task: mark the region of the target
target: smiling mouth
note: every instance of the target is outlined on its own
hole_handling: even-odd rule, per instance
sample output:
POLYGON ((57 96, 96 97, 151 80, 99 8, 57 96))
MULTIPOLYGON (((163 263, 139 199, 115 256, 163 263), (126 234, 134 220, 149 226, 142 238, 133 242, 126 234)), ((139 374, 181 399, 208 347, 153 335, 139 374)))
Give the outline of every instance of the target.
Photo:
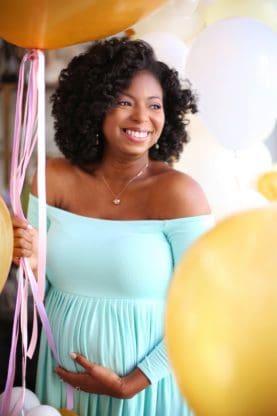
POLYGON ((124 128, 123 127, 123 132, 127 134, 129 136, 131 136, 138 139, 143 139, 148 137, 152 132, 152 131, 143 130, 137 131, 139 130, 135 130, 124 128))

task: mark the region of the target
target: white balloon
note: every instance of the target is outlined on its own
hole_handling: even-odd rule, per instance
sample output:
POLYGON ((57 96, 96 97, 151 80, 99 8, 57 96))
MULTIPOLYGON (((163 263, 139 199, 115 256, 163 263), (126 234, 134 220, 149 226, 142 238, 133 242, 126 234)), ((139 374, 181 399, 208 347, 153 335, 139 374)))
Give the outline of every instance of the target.
POLYGON ((275 124, 277 112, 277 78, 276 74, 277 60, 277 35, 269 28, 260 22, 253 19, 242 17, 237 17, 218 21, 204 30, 200 34, 194 41, 188 54, 185 73, 198 93, 199 97, 199 115, 205 124, 219 141, 228 148, 237 149, 248 147, 256 140, 262 139, 265 135, 275 124))
POLYGON ((31 409, 26 415, 27 416, 61 416, 60 412, 56 409, 50 406, 46 405, 41 405, 31 409))
POLYGON ((256 180, 259 175, 266 170, 272 165, 272 157, 268 148, 265 144, 261 142, 257 142, 251 146, 246 149, 242 149, 236 152, 232 152, 233 157, 235 165, 239 179, 239 187, 255 187, 256 180))
POLYGON ((184 72, 188 50, 189 50, 185 43, 179 38, 175 35, 170 33, 164 32, 150 32, 141 36, 140 39, 144 40, 150 44, 154 50, 157 58, 161 61, 165 62, 170 68, 176 69, 181 77, 184 77, 184 72))
POLYGON ((266 203, 266 199, 262 197, 255 191, 256 181, 260 173, 270 168, 272 162, 272 158, 268 149, 264 144, 259 142, 247 149, 235 151, 226 148, 219 144, 197 116, 191 116, 191 122, 188 128, 191 137, 191 141, 186 145, 179 161, 175 164, 175 168, 188 174, 194 178, 202 187, 207 197, 214 215, 217 219, 242 209, 249 208, 259 206, 266 203))
POLYGON ((251 209, 257 208, 261 208, 270 205, 269 201, 258 192, 252 189, 241 189, 241 190, 229 193, 224 195, 225 201, 218 202, 214 209, 214 214, 216 221, 222 220, 224 218, 233 214, 251 209))
MULTIPOLYGON (((23 411, 27 412, 28 411, 34 407, 40 405, 40 402, 38 398, 31 390, 27 389, 25 389, 25 395, 23 405, 23 411)), ((23 388, 21 387, 13 387, 11 394, 11 397, 9 411, 11 412, 15 407, 19 398, 21 395, 23 388)), ((3 392, 0 396, 0 405, 3 396, 3 392)))

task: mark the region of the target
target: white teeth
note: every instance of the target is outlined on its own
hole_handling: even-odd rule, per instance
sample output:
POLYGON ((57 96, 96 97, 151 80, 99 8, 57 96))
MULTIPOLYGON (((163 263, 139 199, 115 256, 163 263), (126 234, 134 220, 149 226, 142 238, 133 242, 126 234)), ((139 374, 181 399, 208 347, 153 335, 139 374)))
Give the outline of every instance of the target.
POLYGON ((148 134, 148 132, 146 131, 133 131, 129 129, 126 129, 126 133, 129 135, 133 136, 137 138, 146 138, 148 134))

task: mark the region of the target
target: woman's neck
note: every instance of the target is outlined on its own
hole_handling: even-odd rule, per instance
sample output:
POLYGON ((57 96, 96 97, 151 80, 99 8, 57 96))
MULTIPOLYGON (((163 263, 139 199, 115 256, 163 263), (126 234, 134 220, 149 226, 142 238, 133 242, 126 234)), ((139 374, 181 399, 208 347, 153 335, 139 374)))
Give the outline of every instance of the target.
POLYGON ((128 159, 119 159, 104 157, 95 170, 95 175, 101 175, 110 180, 114 182, 123 182, 129 179, 148 167, 150 161, 149 160, 148 155, 143 155, 143 156, 132 160, 128 159))

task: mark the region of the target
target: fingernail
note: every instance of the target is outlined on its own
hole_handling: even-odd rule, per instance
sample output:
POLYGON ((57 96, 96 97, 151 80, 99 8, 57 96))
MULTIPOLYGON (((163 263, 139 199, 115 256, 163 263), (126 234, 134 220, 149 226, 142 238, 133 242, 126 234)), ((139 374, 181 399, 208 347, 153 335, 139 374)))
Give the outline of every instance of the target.
POLYGON ((29 229, 33 229, 33 226, 30 224, 28 224, 27 227, 29 229))
POLYGON ((70 352, 69 354, 72 359, 75 360, 77 358, 77 354, 74 352, 70 352))

